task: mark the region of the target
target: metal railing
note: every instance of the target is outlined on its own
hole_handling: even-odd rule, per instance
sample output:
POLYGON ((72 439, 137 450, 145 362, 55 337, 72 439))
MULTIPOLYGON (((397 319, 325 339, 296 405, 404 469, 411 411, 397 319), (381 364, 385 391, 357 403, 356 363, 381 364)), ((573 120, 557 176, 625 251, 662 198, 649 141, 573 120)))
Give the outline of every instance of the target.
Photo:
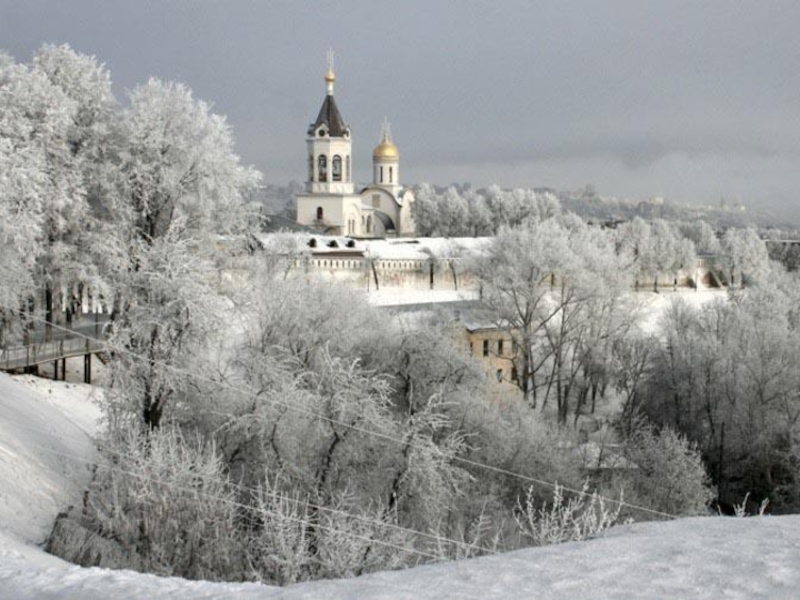
POLYGON ((10 348, 0 349, 0 370, 13 370, 36 365, 66 358, 101 352, 105 349, 104 341, 77 337, 50 341, 42 341, 30 345, 10 348))

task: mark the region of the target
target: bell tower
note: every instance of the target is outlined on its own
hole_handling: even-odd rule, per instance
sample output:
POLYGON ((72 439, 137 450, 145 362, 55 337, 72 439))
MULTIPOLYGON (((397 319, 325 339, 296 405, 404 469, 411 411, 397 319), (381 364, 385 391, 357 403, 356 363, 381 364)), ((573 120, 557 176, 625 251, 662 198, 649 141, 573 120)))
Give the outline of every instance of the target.
POLYGON ((328 68, 324 76, 326 84, 326 95, 316 121, 310 125, 307 132, 308 162, 308 179, 306 187, 308 194, 352 194, 354 190, 352 179, 352 145, 350 128, 344 123, 334 99, 334 87, 336 79, 334 68, 334 51, 328 50, 328 68))

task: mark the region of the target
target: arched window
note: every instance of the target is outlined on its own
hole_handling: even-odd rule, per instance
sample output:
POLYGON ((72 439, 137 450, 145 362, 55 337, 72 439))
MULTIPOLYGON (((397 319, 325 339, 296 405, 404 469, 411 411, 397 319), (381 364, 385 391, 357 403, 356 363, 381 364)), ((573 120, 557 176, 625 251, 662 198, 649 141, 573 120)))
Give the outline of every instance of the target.
POLYGON ((380 168, 380 183, 383 183, 384 181, 384 168, 382 165, 380 168))
POLYGON ((314 180, 314 162, 313 155, 309 155, 309 159, 308 163, 309 173, 308 175, 309 181, 313 182, 314 180))
POLYGON ((316 211, 316 218, 319 222, 323 220, 324 210, 323 212, 323 207, 319 206, 316 211))
POLYGON ((346 177, 345 181, 350 182, 351 180, 351 162, 350 155, 346 155, 346 173, 345 177, 346 177))
POLYGON ((342 161, 340 155, 335 155, 332 160, 332 181, 342 181, 342 161))
POLYGON ((327 159, 325 155, 320 155, 318 159, 318 180, 321 182, 327 182, 327 159))
POLYGON ((389 183, 393 183, 393 168, 391 165, 389 168, 389 183))
POLYGON ((366 232, 371 234, 372 230, 372 221, 371 216, 367 216, 366 221, 366 232))

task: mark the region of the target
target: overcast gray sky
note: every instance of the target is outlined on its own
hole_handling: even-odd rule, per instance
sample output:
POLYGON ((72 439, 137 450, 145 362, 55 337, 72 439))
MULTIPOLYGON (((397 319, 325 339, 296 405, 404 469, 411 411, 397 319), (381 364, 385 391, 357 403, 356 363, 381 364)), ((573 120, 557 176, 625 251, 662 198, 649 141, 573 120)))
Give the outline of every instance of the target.
POLYGON ((355 175, 364 182, 369 178, 371 148, 377 143, 383 116, 391 120, 405 183, 470 181, 477 185, 538 186, 572 189, 592 182, 602 194, 630 197, 664 196, 677 201, 708 203, 724 198, 774 208, 800 221, 800 2, 683 1, 545 2, 503 0, 492 2, 417 0, 384 2, 204 1, 0 0, 0 47, 25 62, 42 42, 69 43, 75 50, 96 55, 110 67, 118 98, 150 76, 182 81, 230 119, 243 160, 258 167, 271 183, 305 178, 305 132, 324 98, 325 54, 330 45, 336 50, 337 102, 354 135, 355 175))

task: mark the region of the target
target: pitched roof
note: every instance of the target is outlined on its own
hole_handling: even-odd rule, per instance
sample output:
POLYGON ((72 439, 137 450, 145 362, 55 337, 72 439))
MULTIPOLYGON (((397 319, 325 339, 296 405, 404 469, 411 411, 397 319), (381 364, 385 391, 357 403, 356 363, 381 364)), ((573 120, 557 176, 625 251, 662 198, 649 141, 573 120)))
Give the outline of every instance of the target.
POLYGON ((332 137, 342 137, 348 129, 343 120, 334 99, 333 94, 328 94, 325 99, 315 122, 311 124, 308 130, 309 135, 313 133, 320 125, 325 124, 328 129, 328 134, 332 137))

